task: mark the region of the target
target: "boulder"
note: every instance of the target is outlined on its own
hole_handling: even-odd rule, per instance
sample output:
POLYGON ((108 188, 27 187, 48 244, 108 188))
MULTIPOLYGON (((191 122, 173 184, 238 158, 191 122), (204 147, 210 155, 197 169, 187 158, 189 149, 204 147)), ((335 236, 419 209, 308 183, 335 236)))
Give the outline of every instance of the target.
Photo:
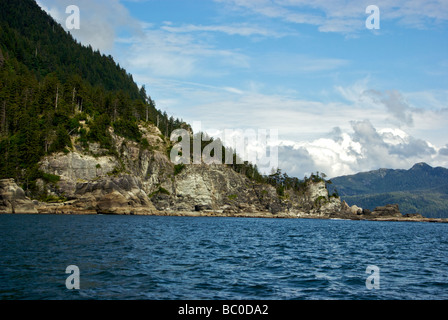
POLYGON ((350 212, 355 215, 358 215, 362 213, 363 211, 363 209, 355 205, 354 205, 350 208, 350 212))
POLYGON ((367 209, 363 209, 362 211, 362 215, 371 215, 372 214, 371 210, 367 209))

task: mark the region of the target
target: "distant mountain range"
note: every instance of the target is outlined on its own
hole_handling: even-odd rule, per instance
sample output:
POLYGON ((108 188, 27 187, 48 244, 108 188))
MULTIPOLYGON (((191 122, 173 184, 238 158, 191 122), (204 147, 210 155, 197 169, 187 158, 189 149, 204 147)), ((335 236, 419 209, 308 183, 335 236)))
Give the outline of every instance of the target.
POLYGON ((425 163, 418 163, 408 170, 381 169, 347 176, 343 176, 331 179, 332 183, 329 187, 330 192, 337 190, 342 200, 344 200, 350 205, 355 204, 363 208, 372 210, 377 206, 382 206, 388 204, 399 204, 402 213, 419 213, 428 218, 448 218, 448 169, 440 167, 434 168, 425 163))

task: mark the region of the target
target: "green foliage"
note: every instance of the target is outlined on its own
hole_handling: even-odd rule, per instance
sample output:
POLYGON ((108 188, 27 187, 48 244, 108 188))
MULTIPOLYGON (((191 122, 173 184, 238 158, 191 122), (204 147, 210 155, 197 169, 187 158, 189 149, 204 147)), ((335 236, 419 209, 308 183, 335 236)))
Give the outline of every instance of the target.
POLYGON ((141 142, 141 146, 144 150, 148 150, 152 148, 151 147, 147 139, 146 138, 142 138, 140 144, 141 142))
POLYGON ((50 195, 41 195, 38 199, 39 201, 47 203, 62 203, 67 201, 67 198, 58 196, 50 195))
POLYGON ((175 165, 174 168, 174 175, 177 175, 181 173, 183 169, 184 170, 185 169, 185 165, 181 163, 182 164, 175 165))
POLYGON ((332 178, 333 185, 329 187, 330 192, 336 188, 342 200, 346 201, 350 204, 355 204, 371 210, 378 206, 395 203, 399 205, 400 211, 404 214, 417 212, 427 217, 435 218, 440 217, 448 217, 448 169, 440 167, 434 168, 424 163, 418 163, 408 170, 381 169, 372 171, 359 173, 354 175, 332 178))
POLYGON ((329 196, 335 198, 340 198, 339 194, 337 190, 338 189, 334 189, 334 192, 329 196))
POLYGON ((314 205, 317 207, 321 206, 328 202, 327 198, 323 196, 319 196, 316 200, 315 198, 314 205))
MULTIPOLYGON (((72 147, 71 136, 77 136, 77 141, 87 150, 89 142, 99 142, 101 146, 114 154, 109 128, 113 124, 117 133, 135 141, 140 141, 141 136, 137 126, 138 121, 147 121, 156 124, 164 135, 168 135, 172 130, 187 126, 182 120, 176 119, 157 109, 155 103, 147 94, 144 87, 139 88, 128 73, 116 63, 111 56, 102 55, 99 51, 81 45, 32 0, 11 1, 7 0, 0 0, 0 163, 0 178, 12 178, 28 187, 33 185, 37 175, 33 173, 37 164, 43 156, 53 152, 68 152, 72 147), (87 124, 87 129, 81 126, 81 120, 87 124)), ((143 147, 149 147, 147 141, 141 141, 143 147)))
POLYGON ((159 187, 158 192, 159 193, 163 194, 170 195, 170 192, 162 187, 159 187))
POLYGON ((89 139, 88 137, 87 130, 83 128, 79 130, 79 137, 78 141, 84 149, 88 149, 88 143, 89 139))
POLYGON ((282 185, 278 185, 276 189, 277 194, 281 197, 285 196, 285 187, 282 185))
POLYGON ((113 123, 113 126, 115 133, 126 138, 134 141, 139 142, 141 141, 142 135, 135 120, 134 121, 126 119, 120 119, 113 123))
POLYGON ((159 187, 156 191, 155 191, 147 196, 150 198, 151 198, 158 194, 161 194, 170 195, 170 192, 164 188, 160 186, 159 187))
POLYGON ((42 179, 46 182, 48 183, 55 184, 59 182, 60 180, 60 176, 46 173, 42 172, 41 175, 42 179))
POLYGON ((324 173, 319 173, 319 171, 316 172, 318 173, 311 173, 311 174, 308 180, 309 180, 315 183, 322 182, 330 183, 331 185, 331 180, 330 182, 325 180, 326 176, 326 174, 324 173))
POLYGON ((110 176, 117 176, 121 174, 123 172, 124 172, 123 168, 119 167, 115 167, 112 171, 107 173, 109 177, 110 176))
POLYGON ((110 123, 110 118, 107 114, 103 114, 96 117, 96 119, 92 122, 90 126, 90 130, 88 134, 88 140, 91 142, 99 142, 101 146, 106 149, 112 149, 112 138, 108 130, 110 123))
POLYGON ((66 129, 61 125, 60 124, 57 128, 56 133, 56 138, 54 142, 51 145, 49 152, 50 153, 62 151, 67 154, 66 146, 70 147, 71 149, 72 145, 71 140, 66 129))

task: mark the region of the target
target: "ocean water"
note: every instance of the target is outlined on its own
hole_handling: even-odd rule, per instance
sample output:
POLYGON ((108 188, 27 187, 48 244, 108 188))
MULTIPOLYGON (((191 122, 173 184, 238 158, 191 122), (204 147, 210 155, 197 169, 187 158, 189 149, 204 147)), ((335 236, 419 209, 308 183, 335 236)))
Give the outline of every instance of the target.
POLYGON ((123 300, 219 300, 223 299, 274 300, 306 299, 319 300, 371 300, 448 299, 448 224, 412 222, 385 222, 330 220, 168 217, 120 216, 101 216, 0 215, 0 299, 53 300, 91 299, 100 300, 118 299, 123 300), (69 290, 65 285, 69 275, 65 269, 72 264, 79 268, 80 290, 69 290), (367 267, 372 265, 378 268, 376 273, 366 273, 367 267), (365 283, 375 285, 370 290, 365 283))

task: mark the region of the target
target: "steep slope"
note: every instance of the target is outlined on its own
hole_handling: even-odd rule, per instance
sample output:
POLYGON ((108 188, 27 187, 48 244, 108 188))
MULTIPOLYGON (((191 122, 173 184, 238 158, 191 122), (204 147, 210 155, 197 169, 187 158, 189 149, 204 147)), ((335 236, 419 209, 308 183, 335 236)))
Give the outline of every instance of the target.
POLYGON ((0 0, 0 178, 13 178, 28 194, 38 197, 36 183, 37 179, 48 178, 39 168, 38 164, 42 157, 61 152, 69 153, 73 145, 71 136, 78 135, 83 148, 88 147, 88 143, 96 142, 111 155, 117 152, 112 146, 109 128, 114 127, 116 133, 147 147, 148 142, 141 138, 137 125, 140 120, 157 125, 162 134, 168 136, 171 131, 188 125, 157 109, 154 102, 146 92, 145 87, 139 88, 131 76, 111 58, 78 43, 58 24, 32 0, 11 1, 7 0, 0 0))
POLYGON ((5 55, 18 60, 39 78, 43 78, 53 72, 62 80, 67 79, 68 75, 81 77, 92 86, 101 86, 110 91, 122 90, 128 93, 133 100, 140 97, 139 89, 134 82, 131 75, 118 65, 111 56, 101 55, 100 51, 93 51, 90 46, 86 47, 79 44, 69 34, 32 0, 13 1, 9 0, 0 0, 0 43, 5 55))
POLYGON ((89 148, 82 148, 79 137, 73 136, 73 148, 67 153, 58 153, 46 156, 39 163, 41 170, 54 180, 38 179, 37 184, 40 193, 44 194, 54 203, 41 203, 38 210, 43 213, 92 213, 115 214, 176 214, 198 212, 231 216, 241 214, 257 216, 261 213, 268 217, 279 215, 291 217, 327 217, 331 214, 341 211, 341 202, 338 198, 330 197, 323 181, 315 182, 310 180, 299 190, 286 190, 281 196, 275 187, 269 184, 256 182, 245 175, 236 172, 226 165, 186 165, 180 169, 173 165, 168 156, 172 143, 163 137, 155 126, 141 122, 139 128, 143 138, 150 142, 150 148, 144 148, 136 142, 119 136, 110 128, 112 143, 118 154, 111 156, 97 143, 89 143, 89 148))
POLYGON ((343 200, 350 204, 356 204, 364 208, 372 209, 376 206, 383 205, 390 203, 398 203, 403 213, 413 213, 417 212, 427 217, 448 217, 448 169, 440 167, 434 168, 425 163, 418 163, 408 170, 381 169, 348 176, 339 177, 332 179, 333 184, 329 186, 330 192, 336 189, 343 200))
POLYGON ((339 198, 330 196, 322 178, 315 175, 304 181, 289 177, 280 170, 268 176, 261 175, 251 163, 212 166, 200 165, 174 166, 168 158, 168 151, 173 146, 167 138, 173 130, 180 128, 191 130, 189 125, 158 110, 144 87, 138 88, 131 76, 111 58, 79 44, 59 25, 32 0, 11 1, 0 0, 0 180, 5 187, 0 195, 0 207, 5 208, 4 212, 16 212, 14 205, 19 204, 27 211, 36 209, 25 207, 39 200, 38 211, 44 213, 160 214, 196 211, 232 215, 262 212, 269 216, 276 215, 299 217, 326 217, 345 210, 356 217, 359 212, 343 206, 339 198))

